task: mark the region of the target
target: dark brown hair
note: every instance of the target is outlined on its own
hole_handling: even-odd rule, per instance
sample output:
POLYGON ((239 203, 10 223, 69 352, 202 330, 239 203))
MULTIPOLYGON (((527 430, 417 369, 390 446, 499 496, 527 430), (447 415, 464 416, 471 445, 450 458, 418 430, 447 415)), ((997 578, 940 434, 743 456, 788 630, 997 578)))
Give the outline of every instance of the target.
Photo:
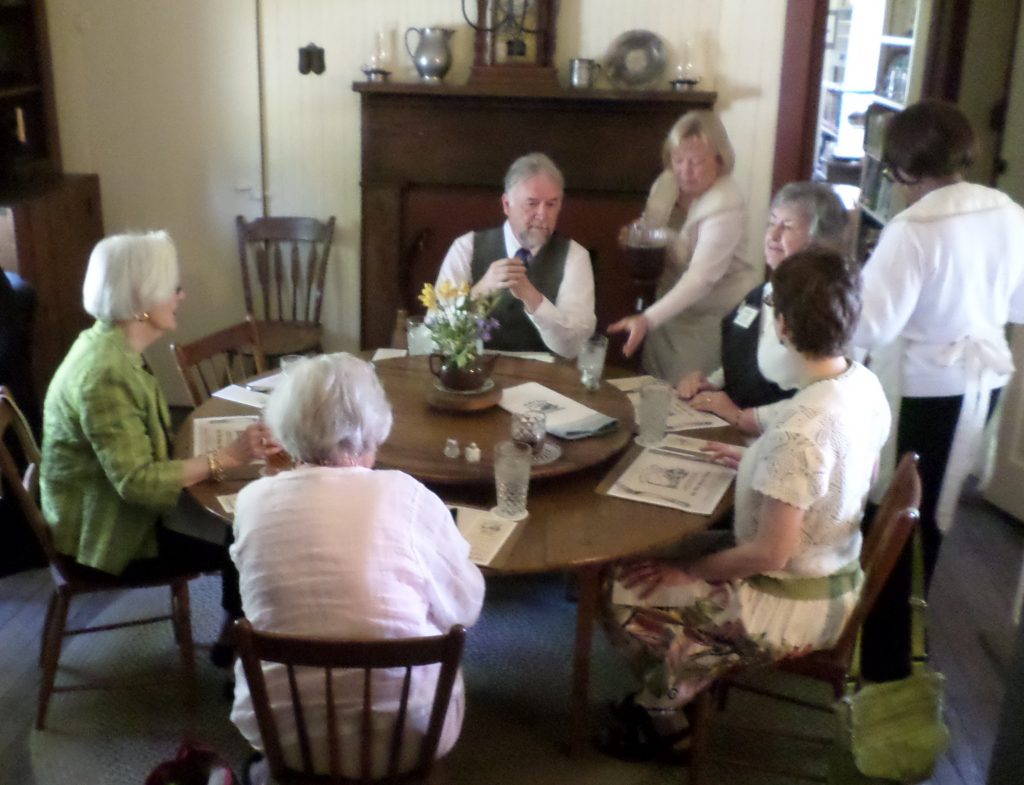
POLYGON ((775 313, 783 317, 792 347, 803 354, 816 358, 834 357, 843 354, 852 336, 861 312, 860 281, 859 270, 845 257, 833 250, 820 246, 812 245, 788 257, 771 274, 775 313))
POLYGON ((891 119, 886 129, 883 156, 885 163, 894 170, 898 169, 917 179, 928 177, 946 177, 963 171, 973 162, 974 154, 975 136, 967 117, 954 104, 927 98, 908 107, 891 119))

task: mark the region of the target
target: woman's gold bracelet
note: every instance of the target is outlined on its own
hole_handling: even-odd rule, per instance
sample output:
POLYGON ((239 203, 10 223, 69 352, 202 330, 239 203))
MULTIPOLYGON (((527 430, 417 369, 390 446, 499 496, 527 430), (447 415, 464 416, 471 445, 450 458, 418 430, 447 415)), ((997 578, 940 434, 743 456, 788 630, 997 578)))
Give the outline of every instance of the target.
POLYGON ((216 482, 222 482, 225 478, 225 471, 220 461, 216 456, 216 451, 211 450, 207 454, 208 467, 211 479, 216 482))

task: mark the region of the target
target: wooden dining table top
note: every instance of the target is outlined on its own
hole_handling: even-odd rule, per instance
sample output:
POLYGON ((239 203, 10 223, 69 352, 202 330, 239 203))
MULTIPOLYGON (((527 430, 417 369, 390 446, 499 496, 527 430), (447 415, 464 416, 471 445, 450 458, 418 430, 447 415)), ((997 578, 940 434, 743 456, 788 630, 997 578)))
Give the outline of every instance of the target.
MULTIPOLYGON (((539 573, 606 564, 669 546, 719 520, 732 505, 733 493, 730 488, 710 516, 605 495, 597 490, 632 461, 641 449, 632 442, 635 427, 632 406, 625 394, 605 381, 594 393, 581 386, 575 366, 566 362, 551 363, 503 356, 494 370, 495 383, 504 388, 528 381, 538 382, 620 421, 612 434, 571 441, 551 438, 562 448, 562 458, 550 465, 533 467, 527 504, 529 516, 487 569, 499 573, 539 573)), ((483 411, 454 413, 431 408, 425 400, 433 380, 425 357, 404 357, 375 362, 376 370, 395 413, 391 434, 378 453, 378 469, 398 468, 422 480, 448 503, 487 508, 495 505, 492 453, 494 444, 509 437, 511 415, 498 406, 483 411), (462 447, 473 441, 481 448, 482 460, 476 464, 443 456, 446 438, 456 438, 462 447)), ((235 493, 258 476, 253 467, 244 467, 221 482, 208 481, 191 486, 187 491, 204 507, 227 524, 232 520, 217 500, 218 495, 235 493)), ((256 409, 213 397, 192 412, 175 438, 175 456, 186 457, 192 455, 192 418, 255 414, 256 409)), ((730 428, 691 434, 734 441, 730 428)))

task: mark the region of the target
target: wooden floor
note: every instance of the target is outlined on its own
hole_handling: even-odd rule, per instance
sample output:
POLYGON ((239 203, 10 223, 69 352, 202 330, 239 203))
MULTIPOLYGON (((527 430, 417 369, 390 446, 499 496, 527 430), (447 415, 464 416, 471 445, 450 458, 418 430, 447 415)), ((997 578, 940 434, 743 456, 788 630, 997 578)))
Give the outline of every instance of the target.
MULTIPOLYGON (((930 629, 934 665, 947 676, 947 720, 953 733, 953 746, 932 780, 937 785, 983 785, 995 734, 1004 678, 1012 642, 1011 605, 1024 550, 1024 527, 980 502, 963 503, 956 528, 946 541, 930 599, 930 629)), ((37 657, 40 626, 50 587, 48 572, 36 569, 0 579, 0 718, 0 785, 34 785, 29 754, 29 734, 33 723, 38 683, 37 657)), ((101 597, 83 598, 73 603, 71 623, 77 626, 99 613, 109 601, 101 597)))

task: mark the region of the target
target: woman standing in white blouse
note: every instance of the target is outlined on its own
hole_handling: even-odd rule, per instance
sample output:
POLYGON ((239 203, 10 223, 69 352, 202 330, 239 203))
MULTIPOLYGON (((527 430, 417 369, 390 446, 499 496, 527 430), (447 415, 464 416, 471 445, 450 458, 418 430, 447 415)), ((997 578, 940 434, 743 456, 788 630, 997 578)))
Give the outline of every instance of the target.
POLYGON ((696 368, 708 374, 720 363, 720 320, 739 302, 760 277, 745 255, 747 214, 743 197, 731 176, 735 160, 732 147, 722 122, 712 111, 700 110, 683 114, 670 131, 661 149, 665 169, 651 188, 642 220, 650 227, 669 227, 677 234, 668 247, 666 268, 658 285, 659 299, 640 314, 626 317, 608 327, 608 331, 628 333, 623 351, 628 358, 644 342, 643 364, 646 371, 675 385, 686 372, 696 368))
POLYGON ((627 759, 673 758, 687 745, 688 726, 681 708, 720 674, 739 663, 775 660, 803 650, 829 647, 835 641, 858 598, 862 576, 859 565, 861 516, 879 451, 889 431, 890 412, 878 380, 865 367, 843 356, 860 311, 858 273, 836 252, 812 248, 795 254, 773 273, 775 325, 781 340, 792 348, 800 363, 804 384, 794 398, 774 404, 763 434, 743 454, 725 445, 712 445, 721 460, 738 466, 734 531, 736 545, 687 563, 661 558, 641 560, 622 567, 612 597, 617 636, 641 672, 643 689, 617 707, 615 724, 603 742, 607 752, 627 759))
MULTIPOLYGON (((1004 333, 1007 322, 1024 323, 1024 209, 1000 191, 964 181, 964 172, 973 159, 974 134, 966 117, 953 105, 929 99, 913 105, 893 117, 887 128, 883 151, 888 176, 904 190, 909 206, 887 224, 864 270, 864 311, 853 344, 871 352, 871 365, 882 380, 897 418, 889 456, 911 450, 919 453, 922 494, 920 529, 923 541, 925 589, 938 560, 943 534, 950 529, 963 481, 975 465, 984 425, 1000 389, 1008 382, 1014 367, 1004 333)), ((897 680, 910 674, 910 618, 911 550, 908 546, 864 628, 861 663, 863 676, 873 681, 897 680)))
MULTIPOLYGON (((306 359, 292 367, 271 396, 264 415, 273 434, 298 464, 295 469, 256 481, 239 493, 235 519, 235 541, 230 552, 240 574, 240 587, 247 618, 257 630, 331 638, 384 639, 435 635, 447 632, 453 624, 472 625, 480 613, 484 592, 483 576, 469 560, 469 546, 461 536, 446 505, 419 481, 399 471, 373 471, 377 448, 390 432, 393 414, 371 364, 345 353, 306 359)), ((326 717, 323 678, 310 672, 311 682, 299 677, 316 770, 326 772, 326 717)), ((333 681, 343 745, 355 743, 362 700, 362 676, 359 672, 337 671, 333 681)), ((436 680, 436 670, 418 669, 413 677, 408 732, 425 732, 436 680)), ((254 748, 259 748, 260 736, 244 674, 239 663, 232 720, 254 748)), ((374 674, 374 698, 382 719, 395 709, 402 689, 402 675, 384 671, 374 674)), ((461 675, 455 686, 437 754, 447 754, 459 735, 465 707, 461 675)), ((289 706, 287 678, 282 665, 263 665, 271 704, 289 706)), ((290 708, 277 717, 286 760, 298 765, 298 740, 290 708)), ((373 736, 381 742, 374 759, 382 774, 389 755, 384 747, 391 734, 381 731, 373 736)), ((360 755, 342 754, 354 768, 341 773, 356 777, 360 755)))

